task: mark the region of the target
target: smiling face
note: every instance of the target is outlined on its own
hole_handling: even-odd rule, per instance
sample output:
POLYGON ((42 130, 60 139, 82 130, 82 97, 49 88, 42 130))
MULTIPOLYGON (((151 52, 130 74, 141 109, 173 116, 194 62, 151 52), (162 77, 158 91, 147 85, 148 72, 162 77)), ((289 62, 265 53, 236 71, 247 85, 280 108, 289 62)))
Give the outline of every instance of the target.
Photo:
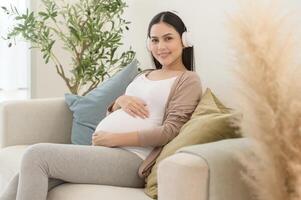
POLYGON ((159 61, 162 66, 162 68, 173 68, 173 66, 179 66, 179 65, 183 66, 182 57, 182 52, 184 47, 183 47, 180 35, 172 26, 166 23, 162 22, 155 24, 151 27, 150 32, 150 50, 153 56, 159 61))

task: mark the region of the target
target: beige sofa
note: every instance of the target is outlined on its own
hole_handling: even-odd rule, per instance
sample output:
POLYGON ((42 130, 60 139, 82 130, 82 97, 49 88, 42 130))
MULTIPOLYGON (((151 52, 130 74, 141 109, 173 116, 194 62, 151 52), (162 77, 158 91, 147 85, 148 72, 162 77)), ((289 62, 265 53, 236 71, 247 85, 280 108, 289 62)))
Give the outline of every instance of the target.
MULTIPOLYGON (((212 143, 192 146, 181 149, 175 154, 167 158, 161 162, 158 168, 158 192, 159 200, 250 200, 250 192, 242 180, 240 175, 242 168, 237 160, 235 152, 247 152, 248 148, 248 141, 245 139, 233 139, 212 143)), ((70 143, 70 136, 72 120, 72 115, 65 103, 63 98, 47 99, 16 101, 12 101, 1 103, 0 112, 0 195, 11 177, 18 172, 21 156, 28 145, 41 142, 64 143, 70 143)), ((66 183, 56 187, 49 192, 48 200, 80 200, 84 199, 95 200, 149 200, 152 199, 145 195, 142 188, 131 188, 107 186, 103 185, 75 184, 66 183)))

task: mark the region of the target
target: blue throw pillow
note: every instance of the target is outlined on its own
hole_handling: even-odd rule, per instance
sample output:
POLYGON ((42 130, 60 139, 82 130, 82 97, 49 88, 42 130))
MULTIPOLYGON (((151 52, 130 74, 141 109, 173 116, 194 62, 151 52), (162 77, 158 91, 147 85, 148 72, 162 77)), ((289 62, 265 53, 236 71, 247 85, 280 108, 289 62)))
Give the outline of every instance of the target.
POLYGON ((129 65, 124 68, 119 72, 112 77, 106 80, 99 86, 93 90, 89 92, 86 96, 79 96, 71 94, 65 94, 65 100, 73 114, 73 121, 71 139, 71 143, 75 144, 84 145, 91 145, 92 135, 96 128, 99 122, 106 116, 106 112, 109 105, 118 97, 125 93, 126 88, 138 73, 138 62, 135 58, 129 65))

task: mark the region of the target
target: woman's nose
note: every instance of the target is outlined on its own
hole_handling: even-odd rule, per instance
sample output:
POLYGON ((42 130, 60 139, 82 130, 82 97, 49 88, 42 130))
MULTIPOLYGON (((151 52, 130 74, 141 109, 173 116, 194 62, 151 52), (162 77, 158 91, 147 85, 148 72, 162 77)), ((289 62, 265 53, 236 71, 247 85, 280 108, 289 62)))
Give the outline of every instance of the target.
POLYGON ((159 41, 158 44, 158 48, 159 50, 162 49, 166 48, 166 43, 165 45, 164 41, 159 41))

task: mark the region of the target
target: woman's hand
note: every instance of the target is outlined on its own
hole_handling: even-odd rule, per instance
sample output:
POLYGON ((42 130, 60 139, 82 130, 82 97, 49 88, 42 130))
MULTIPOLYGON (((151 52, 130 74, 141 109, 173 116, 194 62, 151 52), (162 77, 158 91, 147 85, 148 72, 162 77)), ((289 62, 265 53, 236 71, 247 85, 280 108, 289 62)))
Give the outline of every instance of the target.
POLYGON ((116 134, 111 133, 103 131, 98 131, 94 133, 93 132, 92 139, 92 145, 95 146, 101 146, 112 147, 116 147, 115 138, 116 134))
POLYGON ((134 96, 123 95, 118 98, 117 98, 116 102, 122 109, 122 110, 126 112, 133 117, 135 117, 137 116, 143 119, 149 117, 149 111, 148 111, 146 102, 139 98, 134 96))
POLYGON ((136 131, 131 132, 115 133, 103 131, 102 132, 101 130, 94 133, 93 132, 92 139, 92 145, 95 146, 118 147, 129 146, 141 146, 139 139, 138 132, 136 131))

